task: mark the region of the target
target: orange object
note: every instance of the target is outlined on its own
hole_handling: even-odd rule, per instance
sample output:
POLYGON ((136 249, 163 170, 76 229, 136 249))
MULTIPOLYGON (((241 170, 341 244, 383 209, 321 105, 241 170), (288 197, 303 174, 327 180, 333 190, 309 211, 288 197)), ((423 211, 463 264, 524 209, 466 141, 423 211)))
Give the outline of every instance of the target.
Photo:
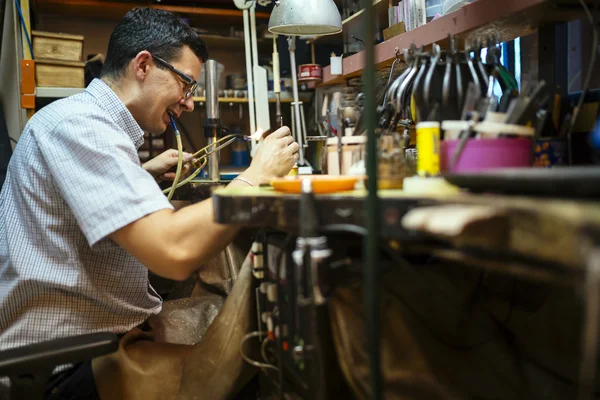
POLYGON ((271 180, 270 185, 276 190, 289 193, 300 193, 302 181, 306 179, 311 180, 313 192, 319 194, 330 193, 353 190, 357 181, 359 180, 359 177, 349 176, 312 175, 300 175, 298 176, 287 176, 271 180))
POLYGON ((21 107, 25 109, 35 109, 35 63, 33 60, 29 60, 23 59, 21 62, 21 107))

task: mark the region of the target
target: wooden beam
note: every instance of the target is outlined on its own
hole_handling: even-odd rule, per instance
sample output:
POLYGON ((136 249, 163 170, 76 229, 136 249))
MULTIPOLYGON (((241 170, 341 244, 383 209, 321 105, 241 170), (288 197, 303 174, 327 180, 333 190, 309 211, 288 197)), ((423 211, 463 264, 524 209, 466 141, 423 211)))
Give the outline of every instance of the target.
MULTIPOLYGON (((122 18, 128 11, 135 7, 145 6, 180 14, 184 14, 191 17, 199 17, 209 19, 213 19, 215 23, 223 23, 222 19, 239 19, 241 23, 242 11, 230 9, 222 9, 187 6, 177 6, 129 2, 124 2, 93 0, 37 0, 36 4, 39 14, 53 14, 68 15, 80 17, 100 18, 113 20, 122 18)), ((271 14, 263 12, 256 12, 257 19, 268 19, 271 14)))

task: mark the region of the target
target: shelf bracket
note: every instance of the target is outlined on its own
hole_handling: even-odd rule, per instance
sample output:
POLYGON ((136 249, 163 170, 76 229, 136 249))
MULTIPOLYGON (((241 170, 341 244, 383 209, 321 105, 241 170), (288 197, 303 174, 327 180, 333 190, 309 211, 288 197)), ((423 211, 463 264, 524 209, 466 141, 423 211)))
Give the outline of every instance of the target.
POLYGON ((21 106, 23 109, 27 109, 31 110, 35 109, 35 98, 36 94, 35 81, 35 61, 26 59, 22 59, 21 62, 21 106))

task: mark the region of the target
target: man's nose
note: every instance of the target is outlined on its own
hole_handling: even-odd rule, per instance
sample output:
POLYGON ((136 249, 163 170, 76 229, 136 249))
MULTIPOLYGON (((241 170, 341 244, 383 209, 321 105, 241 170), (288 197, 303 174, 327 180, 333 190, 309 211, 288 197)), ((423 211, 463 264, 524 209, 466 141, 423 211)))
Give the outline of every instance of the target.
POLYGON ((190 112, 194 110, 194 103, 193 96, 189 96, 191 97, 181 99, 180 103, 181 107, 182 105, 183 111, 190 112))

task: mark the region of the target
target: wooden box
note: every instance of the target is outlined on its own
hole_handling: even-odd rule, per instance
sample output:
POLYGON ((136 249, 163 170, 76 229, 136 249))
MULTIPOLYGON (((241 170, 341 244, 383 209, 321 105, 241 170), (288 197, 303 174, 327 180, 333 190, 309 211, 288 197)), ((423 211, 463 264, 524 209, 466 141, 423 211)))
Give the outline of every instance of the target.
POLYGON ((32 31, 33 49, 34 55, 36 59, 49 59, 71 61, 83 61, 83 48, 84 36, 76 35, 36 31, 32 31))
POLYGON ((78 61, 62 61, 43 59, 37 59, 36 56, 35 65, 36 86, 41 87, 60 87, 81 88, 85 88, 85 63, 78 61))
POLYGON ((400 22, 385 29, 383 31, 384 40, 388 40, 392 38, 393 37, 400 35, 406 32, 405 28, 405 24, 404 22, 400 22))

